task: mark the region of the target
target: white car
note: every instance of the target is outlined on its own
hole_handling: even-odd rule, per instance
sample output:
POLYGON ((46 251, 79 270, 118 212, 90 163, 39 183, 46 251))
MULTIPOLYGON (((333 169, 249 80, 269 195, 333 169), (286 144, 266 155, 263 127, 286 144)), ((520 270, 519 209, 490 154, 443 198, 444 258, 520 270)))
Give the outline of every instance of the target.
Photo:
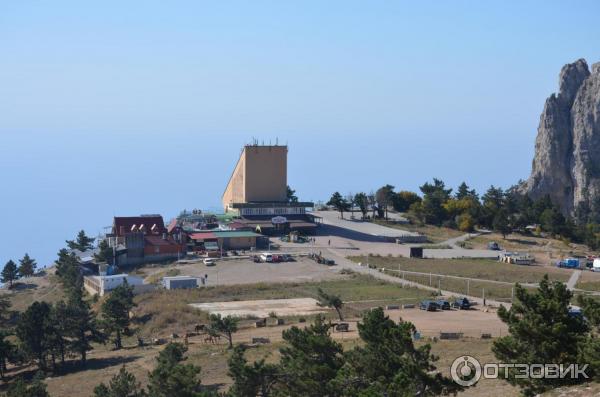
POLYGON ((203 263, 207 266, 215 266, 216 264, 216 260, 212 258, 205 258, 203 261, 203 263))
POLYGON ((265 253, 267 252, 260 254, 260 259, 264 262, 272 262, 273 260, 273 255, 270 253, 265 253))

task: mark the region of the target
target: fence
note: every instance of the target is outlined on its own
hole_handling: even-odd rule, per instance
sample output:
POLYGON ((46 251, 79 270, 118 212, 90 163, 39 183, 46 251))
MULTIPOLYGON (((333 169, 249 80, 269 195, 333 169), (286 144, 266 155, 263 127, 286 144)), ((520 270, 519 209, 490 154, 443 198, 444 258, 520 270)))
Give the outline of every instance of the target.
POLYGON ((469 296, 473 296, 490 299, 503 302, 512 302, 514 295, 514 283, 484 279, 480 279, 449 275, 402 270, 390 269, 380 269, 387 274, 412 282, 438 289, 469 296))

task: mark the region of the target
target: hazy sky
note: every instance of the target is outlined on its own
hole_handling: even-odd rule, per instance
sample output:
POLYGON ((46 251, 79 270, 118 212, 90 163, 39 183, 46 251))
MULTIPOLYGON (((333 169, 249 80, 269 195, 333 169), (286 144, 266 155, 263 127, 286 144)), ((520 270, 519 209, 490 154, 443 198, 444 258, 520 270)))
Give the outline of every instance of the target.
POLYGON ((583 57, 591 64, 600 60, 600 4, 596 1, 435 2, 349 1, 239 1, 104 1, 100 2, 23 0, 0 3, 0 168, 1 192, 0 265, 27 252, 44 264, 50 263, 66 240, 82 228, 96 236, 115 216, 160 213, 168 219, 184 208, 216 208, 242 145, 254 139, 290 144, 288 180, 302 200, 326 199, 334 189, 344 193, 375 189, 385 183, 412 190, 435 175, 454 187, 464 179, 480 191, 491 184, 507 187, 529 174, 537 125, 545 98, 556 89, 561 65, 583 57))

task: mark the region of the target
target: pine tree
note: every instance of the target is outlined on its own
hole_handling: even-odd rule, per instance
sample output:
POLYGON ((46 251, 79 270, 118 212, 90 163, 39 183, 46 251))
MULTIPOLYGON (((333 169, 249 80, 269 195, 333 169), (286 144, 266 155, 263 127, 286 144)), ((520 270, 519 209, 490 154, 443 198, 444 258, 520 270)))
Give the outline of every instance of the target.
POLYGON ((133 287, 129 286, 126 282, 124 284, 119 286, 112 291, 103 303, 101 309, 103 317, 106 333, 115 335, 114 341, 115 349, 122 349, 121 333, 130 325, 130 319, 129 314, 131 310, 135 305, 133 301, 133 287))
POLYGON ((228 375, 232 378, 234 382, 229 391, 229 396, 234 397, 258 396, 265 397, 269 397, 272 391, 280 377, 278 365, 266 363, 264 358, 249 365, 244 355, 246 348, 242 345, 237 345, 228 361, 229 370, 228 375))
MULTIPOLYGON (((539 284, 538 290, 529 292, 517 283, 515 290, 515 300, 509 310, 502 305, 497 312, 500 319, 508 325, 510 335, 498 338, 494 341, 492 349, 497 359, 504 363, 540 363, 563 364, 567 365, 580 362, 579 355, 580 351, 588 342, 588 326, 582 316, 573 316, 569 314, 569 310, 572 294, 563 283, 554 281, 550 283, 547 274, 539 284)), ((512 384, 520 386, 526 396, 541 393, 547 390, 571 383, 578 380, 563 378, 546 378, 540 379, 528 377, 524 378, 516 377, 515 372, 509 371, 507 380, 512 384)))
POLYGON ((230 350, 233 346, 232 334, 237 332, 238 319, 234 317, 230 316, 223 317, 219 314, 211 314, 209 318, 210 322, 209 328, 214 331, 223 336, 228 340, 230 350))
POLYGON ((319 315, 313 324, 303 329, 296 327, 283 331, 282 336, 287 345, 280 349, 281 358, 280 365, 282 376, 286 382, 280 385, 283 390, 283 395, 295 397, 316 397, 337 395, 338 386, 333 382, 344 363, 342 346, 331 338, 329 334, 329 325, 325 323, 323 317, 319 315))
POLYGON ((68 292, 71 290, 78 290, 82 288, 83 282, 77 258, 74 254, 70 253, 65 249, 61 249, 58 254, 58 258, 56 262, 56 274, 64 287, 68 292))
POLYGON ((50 396, 46 389, 46 385, 43 381, 44 377, 43 373, 40 370, 34 377, 32 381, 28 384, 21 378, 17 379, 14 383, 9 386, 5 397, 50 397, 50 396))
POLYGON ((94 397, 143 397, 147 396, 140 384, 136 379, 134 375, 127 371, 125 367, 121 367, 118 374, 114 375, 110 381, 108 386, 102 383, 94 388, 94 397))
POLYGON ((339 295, 328 294, 324 292, 321 288, 318 288, 318 298, 320 306, 329 307, 335 309, 341 322, 343 318, 341 311, 343 304, 343 302, 339 295))
POLYGON ((200 396, 199 389, 200 384, 199 377, 201 368, 191 364, 180 364, 184 359, 184 353, 188 350, 182 343, 170 343, 159 354, 156 367, 149 375, 149 383, 148 388, 150 397, 196 397, 200 396))
POLYGON ((56 371, 56 358, 60 360, 61 365, 64 365, 66 356, 69 348, 69 340, 67 337, 69 333, 68 325, 70 320, 68 316, 70 315, 66 304, 64 301, 60 301, 53 306, 50 315, 50 322, 52 325, 49 330, 50 332, 47 337, 54 370, 56 371))
POLYGON ((23 277, 29 277, 34 275, 36 270, 37 264, 35 260, 33 259, 26 253, 23 258, 18 262, 20 262, 18 270, 19 274, 23 277))
POLYGON ((86 366, 87 356, 87 352, 92 349, 91 342, 104 342, 104 335, 100 332, 93 312, 92 312, 88 303, 82 299, 81 290, 73 290, 66 307, 66 312, 67 320, 66 324, 68 335, 70 339, 70 350, 80 356, 80 362, 82 366, 86 366))
POLYGON ((93 248, 93 244, 96 238, 91 238, 86 235, 84 230, 80 230, 75 240, 66 240, 67 245, 71 249, 76 249, 82 252, 93 248))
POLYGON ((343 213, 349 209, 349 203, 342 196, 339 192, 335 192, 327 203, 327 205, 333 206, 336 210, 340 212, 340 216, 343 220, 343 213))
POLYGON ((0 378, 4 379, 5 374, 7 369, 7 363, 13 358, 16 347, 8 338, 11 334, 10 332, 4 329, 0 329, 0 378))
POLYGON ((1 278, 2 283, 9 283, 9 288, 13 288, 13 282, 19 279, 19 275, 17 266, 14 261, 10 260, 5 264, 3 271, 2 269, 1 278))
POLYGON ((43 371, 47 368, 47 356, 50 350, 49 338, 47 337, 52 333, 51 312, 52 308, 48 303, 36 301, 28 307, 26 311, 22 313, 16 327, 16 334, 21 343, 21 347, 28 358, 37 361, 39 369, 43 371))
POLYGON ((429 344, 415 347, 412 338, 415 328, 413 324, 401 321, 397 324, 385 315, 382 308, 377 308, 366 313, 358 325, 359 335, 364 344, 357 347, 346 354, 347 363, 336 381, 344 392, 340 395, 389 396, 411 395, 416 396, 434 396, 453 393, 462 390, 460 386, 437 372, 434 363, 438 358, 431 354, 431 348, 429 344))

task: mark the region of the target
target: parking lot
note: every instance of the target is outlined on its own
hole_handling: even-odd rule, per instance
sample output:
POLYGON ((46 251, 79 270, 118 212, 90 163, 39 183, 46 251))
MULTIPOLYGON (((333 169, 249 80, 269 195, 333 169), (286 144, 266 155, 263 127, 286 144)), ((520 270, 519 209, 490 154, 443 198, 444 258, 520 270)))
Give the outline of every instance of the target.
MULTIPOLYGON (((200 260, 182 264, 177 264, 168 268, 179 270, 181 275, 197 277, 203 277, 207 275, 207 285, 225 285, 242 284, 298 282, 329 280, 342 277, 339 273, 340 269, 335 266, 329 266, 318 264, 314 261, 305 257, 298 257, 292 262, 268 263, 256 263, 250 259, 233 259, 217 260, 215 266, 207 266, 200 260)), ((157 268, 150 274, 158 272, 165 269, 157 268)))

